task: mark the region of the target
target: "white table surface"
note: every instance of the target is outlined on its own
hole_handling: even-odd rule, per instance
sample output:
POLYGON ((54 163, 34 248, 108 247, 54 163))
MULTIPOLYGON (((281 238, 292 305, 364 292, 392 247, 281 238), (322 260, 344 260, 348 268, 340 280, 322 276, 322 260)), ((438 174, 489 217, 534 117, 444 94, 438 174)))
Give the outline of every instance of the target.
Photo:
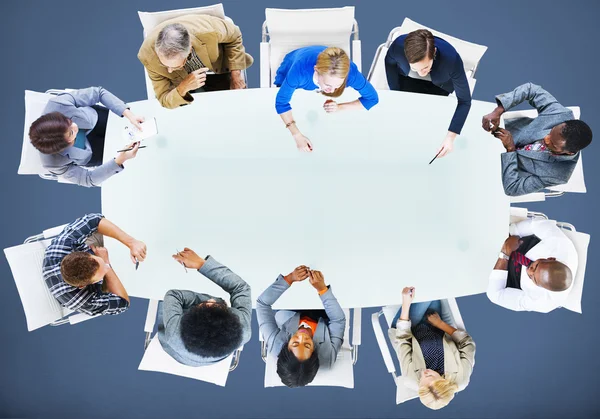
MULTIPOLYGON (((273 108, 277 89, 252 89, 198 94, 193 104, 173 110, 163 109, 156 100, 130 103, 133 113, 156 118, 160 134, 145 141, 146 148, 139 151, 136 158, 125 163, 126 169, 102 184, 102 208, 105 216, 148 246, 147 260, 135 271, 126 248, 107 239, 112 264, 131 296, 161 300, 168 289, 186 289, 227 297, 221 289, 192 269, 186 274, 182 266, 170 258, 176 249, 192 248, 201 256, 209 254, 235 271, 251 285, 253 301, 281 274, 286 274, 302 263, 321 271, 343 307, 365 307, 399 304, 403 286, 416 286, 416 301, 484 293, 489 275, 508 230, 509 202, 502 189, 500 163, 501 143, 481 128, 481 117, 496 107, 493 103, 473 101, 470 114, 453 153, 428 165, 446 134, 457 101, 453 98, 388 91, 380 91, 380 103, 369 111, 360 110, 326 114, 321 107, 326 98, 313 92, 297 91, 292 100, 294 117, 300 130, 313 141, 314 151, 309 154, 297 152, 294 141, 273 108)), ((316 292, 307 281, 296 284, 277 301, 276 308, 322 308, 316 292)), ((105 158, 110 159, 125 143, 121 132, 128 121, 110 114, 106 137, 105 158)), ((342 99, 351 100, 358 96, 350 88, 342 99)))

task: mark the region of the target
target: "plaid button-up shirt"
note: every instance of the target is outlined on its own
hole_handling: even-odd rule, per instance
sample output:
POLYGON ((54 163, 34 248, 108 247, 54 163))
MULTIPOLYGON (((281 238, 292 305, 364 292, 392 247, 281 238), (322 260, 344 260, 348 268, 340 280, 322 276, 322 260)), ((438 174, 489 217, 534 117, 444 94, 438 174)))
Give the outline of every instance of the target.
POLYGON ((59 268, 64 257, 73 252, 78 251, 93 253, 85 241, 90 236, 97 231, 99 222, 104 217, 100 214, 88 214, 70 224, 53 240, 46 250, 43 266, 43 278, 50 291, 62 306, 72 310, 90 315, 104 314, 115 315, 121 313, 129 308, 129 302, 120 296, 102 291, 102 281, 85 287, 81 289, 68 284, 63 279, 59 268))

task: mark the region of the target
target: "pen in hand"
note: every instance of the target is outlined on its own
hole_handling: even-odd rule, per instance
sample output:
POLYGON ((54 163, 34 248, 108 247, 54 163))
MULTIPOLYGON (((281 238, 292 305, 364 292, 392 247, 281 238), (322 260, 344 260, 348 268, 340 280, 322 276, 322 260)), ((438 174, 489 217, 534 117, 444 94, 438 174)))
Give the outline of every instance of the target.
POLYGON ((429 162, 429 164, 433 164, 432 163, 439 155, 443 149, 444 148, 440 149, 433 159, 429 162))
MULTIPOLYGON (((183 262, 179 261, 179 262, 184 268, 186 273, 188 272, 187 268, 185 264, 183 262)), ((177 256, 178 255, 181 253, 176 249, 177 254, 176 252, 177 256)))
MULTIPOLYGON (((129 148, 116 151, 118 152, 125 152, 133 150, 133 147, 129 148)), ((148 146, 139 146, 138 149, 146 148, 148 146)))

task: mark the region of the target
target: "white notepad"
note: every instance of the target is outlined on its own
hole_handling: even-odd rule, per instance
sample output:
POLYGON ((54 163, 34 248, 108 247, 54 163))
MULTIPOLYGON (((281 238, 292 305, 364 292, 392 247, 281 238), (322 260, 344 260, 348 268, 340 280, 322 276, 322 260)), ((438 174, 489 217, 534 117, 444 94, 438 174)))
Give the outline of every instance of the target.
POLYGON ((142 131, 130 123, 124 127, 123 137, 127 143, 135 142, 144 140, 153 136, 158 133, 156 119, 153 117, 148 119, 141 123, 142 131))

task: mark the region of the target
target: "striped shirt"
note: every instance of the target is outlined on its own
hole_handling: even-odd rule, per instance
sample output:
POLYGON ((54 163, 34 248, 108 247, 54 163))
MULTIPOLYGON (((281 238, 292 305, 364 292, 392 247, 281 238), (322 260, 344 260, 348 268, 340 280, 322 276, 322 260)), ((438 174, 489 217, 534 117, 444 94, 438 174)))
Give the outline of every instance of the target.
POLYGON ((205 66, 199 58, 196 53, 194 49, 192 48, 190 54, 186 60, 185 65, 184 63, 184 68, 188 73, 188 74, 201 68, 204 68, 205 66))
POLYGON ((85 242, 87 238, 97 231, 99 223, 103 216, 99 214, 88 214, 70 224, 53 240, 46 250, 42 271, 44 280, 51 293, 64 308, 90 315, 104 314, 111 315, 119 314, 128 309, 130 303, 120 296, 102 291, 102 281, 85 287, 81 289, 68 284, 62 278, 60 267, 63 258, 75 251, 93 253, 90 248, 85 242))

